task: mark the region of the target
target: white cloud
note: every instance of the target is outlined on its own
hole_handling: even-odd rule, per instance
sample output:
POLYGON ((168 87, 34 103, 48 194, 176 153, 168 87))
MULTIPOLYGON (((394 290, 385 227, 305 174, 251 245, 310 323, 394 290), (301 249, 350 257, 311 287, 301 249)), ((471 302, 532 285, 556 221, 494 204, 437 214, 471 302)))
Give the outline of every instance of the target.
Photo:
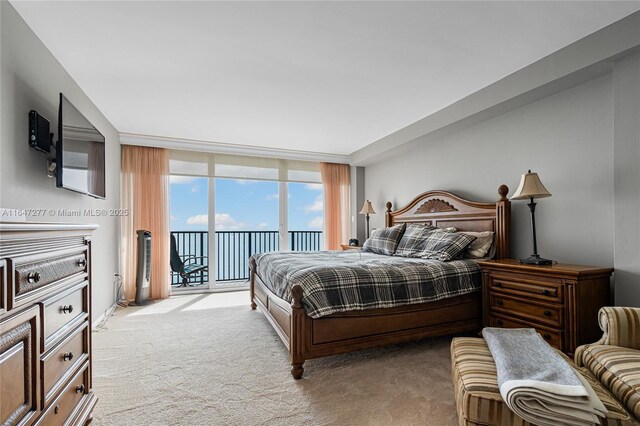
POLYGON ((172 215, 170 215, 170 221, 174 221, 178 219, 178 218, 172 215))
POLYGON ((197 215, 195 216, 189 217, 186 221, 188 225, 204 225, 208 224, 208 215, 197 215))
MULTIPOLYGON (((225 230, 243 230, 247 228, 246 224, 237 221, 230 215, 226 213, 215 213, 215 224, 216 230, 224 231, 225 230)), ((197 215, 187 218, 187 224, 192 225, 208 225, 208 215, 197 215)))
POLYGON ((304 209, 305 213, 323 211, 323 195, 321 194, 316 197, 313 203, 304 207, 304 209))
POLYGON ((192 193, 196 193, 199 192, 199 188, 195 185, 191 188, 190 192, 192 193))
POLYGON ((256 228, 259 230, 262 230, 267 228, 268 227, 268 223, 264 222, 260 223, 259 223, 256 228))
POLYGON ((312 229, 322 229, 323 227, 323 223, 324 221, 322 216, 317 216, 319 217, 315 217, 308 223, 308 227, 312 229))
POLYGON ((235 182, 241 185, 243 185, 247 184, 252 183, 252 181, 244 179, 234 179, 235 182))
POLYGON ((246 224, 237 221, 230 215, 226 213, 215 213, 215 224, 216 230, 242 230, 247 228, 246 224))
POLYGON ((310 190, 323 191, 323 184, 305 184, 305 189, 310 190))
POLYGON ((194 177, 186 176, 181 176, 174 175, 170 176, 170 183, 173 184, 188 184, 192 183, 195 179, 194 177))

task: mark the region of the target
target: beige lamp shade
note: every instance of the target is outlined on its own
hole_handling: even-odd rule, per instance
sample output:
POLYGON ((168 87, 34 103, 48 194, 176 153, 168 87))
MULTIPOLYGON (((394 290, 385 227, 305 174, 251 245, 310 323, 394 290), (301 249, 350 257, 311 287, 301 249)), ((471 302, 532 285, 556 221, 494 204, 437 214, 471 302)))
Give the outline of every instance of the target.
POLYGON ((365 215, 368 214, 375 214, 375 212, 370 201, 368 200, 367 199, 364 203, 362 208, 359 214, 365 215))
POLYGON ((531 198, 539 198, 550 197, 551 195, 541 182, 537 173, 532 173, 529 169, 528 173, 522 175, 520 183, 511 200, 519 200, 531 198))

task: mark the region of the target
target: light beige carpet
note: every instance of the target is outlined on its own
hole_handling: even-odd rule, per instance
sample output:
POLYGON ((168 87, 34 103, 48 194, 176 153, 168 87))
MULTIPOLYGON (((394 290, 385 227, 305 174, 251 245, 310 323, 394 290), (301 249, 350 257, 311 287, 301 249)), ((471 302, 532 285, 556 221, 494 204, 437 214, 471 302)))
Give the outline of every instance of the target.
POLYGON ((95 392, 99 398, 95 413, 95 424, 100 425, 452 425, 457 424, 450 374, 449 338, 431 340, 306 361, 304 379, 296 381, 292 379, 286 350, 262 314, 249 308, 247 292, 178 296, 150 306, 121 309, 107 322, 105 330, 93 334, 94 356, 93 364, 95 392))

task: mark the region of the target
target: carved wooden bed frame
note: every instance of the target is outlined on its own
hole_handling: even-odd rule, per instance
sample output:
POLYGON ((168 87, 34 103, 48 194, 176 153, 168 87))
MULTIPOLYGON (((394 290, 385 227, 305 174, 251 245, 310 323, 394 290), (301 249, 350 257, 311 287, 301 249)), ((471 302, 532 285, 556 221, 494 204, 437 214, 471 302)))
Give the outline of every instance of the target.
MULTIPOLYGON (((292 368, 291 373, 295 379, 300 379, 304 373, 303 363, 308 359, 338 354, 407 341, 450 334, 476 331, 482 328, 481 291, 438 301, 387 308, 382 308, 336 313, 314 319, 307 315, 302 305, 303 289, 299 284, 291 287, 293 302, 285 301, 268 289, 256 273, 255 261, 251 258, 250 290, 252 310, 259 307, 289 351, 292 368)), ((445 191, 429 191, 418 196, 402 209, 391 212, 391 202, 386 203, 385 226, 403 223, 420 223, 440 227, 454 227, 462 231, 495 231, 496 258, 508 258, 510 234, 510 202, 506 197, 508 190, 507 185, 501 185, 498 191, 500 198, 496 203, 482 203, 469 201, 445 191)))

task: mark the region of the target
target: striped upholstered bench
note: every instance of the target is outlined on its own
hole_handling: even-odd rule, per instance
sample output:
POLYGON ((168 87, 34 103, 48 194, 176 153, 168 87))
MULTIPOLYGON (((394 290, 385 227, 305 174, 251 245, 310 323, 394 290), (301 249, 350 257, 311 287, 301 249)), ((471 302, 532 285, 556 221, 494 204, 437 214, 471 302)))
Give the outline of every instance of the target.
MULTIPOLYGON (((482 338, 454 338, 451 345, 452 374, 457 412, 460 425, 469 426, 484 425, 527 426, 532 425, 513 413, 502 400, 497 383, 496 368, 488 348, 482 338)), ((607 418, 601 423, 605 425, 640 425, 604 386, 585 368, 579 368, 567 357, 567 361, 589 381, 608 411, 607 418)))

